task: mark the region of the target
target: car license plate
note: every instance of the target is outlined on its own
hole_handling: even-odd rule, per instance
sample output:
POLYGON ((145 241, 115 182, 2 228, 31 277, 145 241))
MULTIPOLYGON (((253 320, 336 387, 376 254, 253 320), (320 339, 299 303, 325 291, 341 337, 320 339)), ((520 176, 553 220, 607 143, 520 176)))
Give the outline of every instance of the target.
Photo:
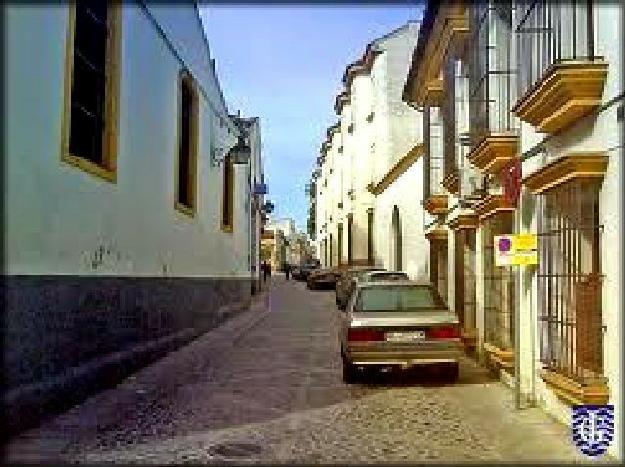
POLYGON ((387 332, 385 336, 387 342, 411 342, 425 339, 425 331, 419 330, 420 331, 398 332, 387 332))

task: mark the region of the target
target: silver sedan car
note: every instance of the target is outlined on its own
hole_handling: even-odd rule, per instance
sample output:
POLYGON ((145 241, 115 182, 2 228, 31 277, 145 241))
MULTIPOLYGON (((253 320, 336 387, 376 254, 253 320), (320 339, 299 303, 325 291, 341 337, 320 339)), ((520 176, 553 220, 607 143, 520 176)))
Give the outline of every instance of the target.
POLYGON ((362 282, 358 284, 350 299, 345 311, 340 311, 340 323, 339 336, 343 366, 343 378, 346 383, 355 382, 358 378, 360 369, 371 366, 408 368, 414 365, 431 364, 442 364, 448 371, 448 376, 453 380, 457 379, 459 370, 459 362, 462 352, 459 323, 457 316, 447 308, 434 287, 428 283, 395 280, 382 282, 362 282))

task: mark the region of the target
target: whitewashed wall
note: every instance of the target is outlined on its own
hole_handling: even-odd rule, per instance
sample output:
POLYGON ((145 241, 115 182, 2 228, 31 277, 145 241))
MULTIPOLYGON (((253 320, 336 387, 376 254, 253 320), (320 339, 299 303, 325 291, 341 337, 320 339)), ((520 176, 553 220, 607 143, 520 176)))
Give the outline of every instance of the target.
MULTIPOLYGON (((409 23, 404 28, 381 41, 379 47, 384 53, 377 57, 372 67, 371 78, 373 85, 375 147, 372 169, 375 182, 379 182, 408 151, 418 144, 422 144, 422 114, 402 101, 403 88, 418 35, 419 23, 409 23)), ((375 262, 388 269, 393 268, 394 260, 392 233, 392 214, 394 205, 399 209, 402 233, 403 268, 414 279, 427 279, 428 245, 423 233, 423 209, 421 203, 423 196, 423 161, 421 158, 379 195, 375 199, 374 227, 375 231, 375 262)))
MULTIPOLYGON (((622 307, 623 273, 622 266, 623 206, 622 202, 623 178, 622 170, 623 158, 623 124, 617 120, 618 101, 610 105, 624 91, 623 78, 623 18, 618 5, 607 3, 594 3, 594 27, 596 54, 603 57, 610 64, 601 102, 607 107, 596 114, 581 119, 575 124, 558 134, 550 137, 535 131, 530 125, 522 123, 522 152, 527 152, 543 140, 547 154, 526 159, 522 168, 524 176, 560 157, 574 152, 593 151, 605 151, 609 158, 607 170, 600 189, 600 222, 603 226, 601 260, 602 270, 604 274, 602 305, 604 331, 604 373, 609 381, 610 401, 615 407, 615 414, 622 410, 621 386, 623 378, 622 369, 623 354, 622 307)), ((536 374, 534 391, 540 405, 563 422, 570 423, 570 409, 559 401, 536 374)), ((615 417, 615 441, 609 449, 614 456, 619 455, 622 448, 622 427, 620 417, 615 417)), ((527 372, 541 366, 537 361, 539 357, 539 342, 536 338, 534 352, 535 362, 528 358, 522 360, 527 372)), ((522 297, 521 309, 531 309, 537 298, 537 291, 535 286, 529 293, 522 297)), ((530 214, 521 227, 530 229, 535 226, 538 210, 533 208, 534 203, 528 202, 530 214)), ((528 283, 535 282, 535 277, 528 277, 524 280, 528 283)))
POLYGON ((150 6, 155 16, 159 19, 209 97, 201 97, 200 116, 200 145, 198 165, 198 211, 195 218, 189 218, 174 209, 174 168, 176 153, 178 74, 182 66, 169 49, 144 11, 131 4, 123 5, 120 96, 120 114, 117 183, 111 184, 61 162, 61 128, 68 19, 68 7, 42 4, 35 8, 6 7, 6 112, 12 117, 7 120, 6 159, 6 265, 8 274, 72 274, 208 276, 249 276, 247 265, 247 239, 244 188, 248 182, 240 167, 236 169, 234 234, 227 234, 220 231, 222 168, 211 167, 208 162, 212 138, 219 138, 213 145, 228 147, 235 143, 236 130, 228 118, 215 76, 207 65, 208 53, 195 7, 150 6), (102 245, 108 253, 97 270, 92 269, 91 254, 102 245), (217 125, 209 107, 221 113, 230 131, 217 125))
POLYGON ((423 221, 423 208, 420 202, 422 198, 423 158, 420 158, 403 174, 381 194, 376 198, 376 251, 380 264, 389 269, 393 266, 392 237, 392 214, 394 205, 398 207, 400 216, 403 240, 402 245, 403 255, 402 259, 403 269, 411 279, 429 281, 428 270, 429 244, 425 236, 423 221))

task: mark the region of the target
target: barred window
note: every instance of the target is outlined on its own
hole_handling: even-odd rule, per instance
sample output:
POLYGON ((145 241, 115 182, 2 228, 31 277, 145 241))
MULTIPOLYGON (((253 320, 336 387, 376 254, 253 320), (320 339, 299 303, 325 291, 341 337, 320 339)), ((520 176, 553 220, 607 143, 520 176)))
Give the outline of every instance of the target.
POLYGON ((337 239, 338 265, 340 265, 343 261, 343 227, 342 223, 339 223, 337 229, 337 239))
POLYGON ((469 57, 469 95, 471 110, 470 132, 473 146, 477 145, 487 136, 492 133, 504 133, 516 131, 517 126, 510 109, 513 105, 516 75, 512 45, 512 17, 513 9, 510 1, 477 2, 472 6, 470 17, 471 41, 471 52, 469 57))
POLYGON ((367 210, 367 255, 368 263, 373 265, 374 261, 374 210, 371 208, 367 210))
POLYGON ((448 301, 447 267, 448 251, 447 240, 434 239, 430 241, 430 262, 430 282, 435 285, 440 295, 446 304, 448 301))
POLYGON ((579 382, 603 375, 601 286, 602 280, 600 260, 600 239, 602 227, 599 223, 599 187, 596 182, 579 180, 567 183, 549 191, 540 197, 539 238, 540 263, 538 276, 539 322, 541 349, 541 360, 547 368, 579 382))
POLYGON ((449 57, 444 63, 443 68, 444 95, 441 107, 443 130, 443 167, 444 177, 457 172, 456 157, 456 129, 457 125, 456 118, 456 88, 458 61, 449 57))
POLYGON ((439 107, 425 106, 423 111, 424 125, 423 123, 424 133, 425 156, 424 185, 424 200, 433 195, 443 194, 444 190, 441 184, 443 180, 443 151, 442 128, 440 112, 439 107))
POLYGON ((518 95, 522 96, 538 83, 552 65, 563 62, 581 60, 593 60, 599 58, 594 55, 594 29, 592 13, 592 0, 573 0, 569 2, 554 2, 547 0, 520 1, 517 5, 517 16, 518 20, 515 25, 517 52, 519 63, 518 95))
POLYGON ((455 62, 454 84, 455 106, 455 119, 454 152, 455 162, 450 168, 453 172, 454 168, 459 172, 459 196, 464 197, 476 194, 480 191, 482 180, 481 172, 475 167, 468 162, 467 157, 471 149, 470 127, 469 76, 469 69, 468 62, 465 58, 466 53, 464 53, 461 58, 455 62))
POLYGON ((514 315, 515 291, 513 274, 510 267, 495 267, 494 248, 494 236, 513 233, 514 224, 513 213, 509 212, 502 212, 496 214, 484 222, 483 250, 484 254, 484 297, 485 335, 486 342, 503 350, 509 350, 513 348, 514 342, 514 315))
POLYGON ((462 327, 466 330, 475 328, 476 324, 476 305, 475 282, 475 229, 459 229, 454 232, 454 240, 456 247, 454 248, 455 292, 455 309, 462 327))

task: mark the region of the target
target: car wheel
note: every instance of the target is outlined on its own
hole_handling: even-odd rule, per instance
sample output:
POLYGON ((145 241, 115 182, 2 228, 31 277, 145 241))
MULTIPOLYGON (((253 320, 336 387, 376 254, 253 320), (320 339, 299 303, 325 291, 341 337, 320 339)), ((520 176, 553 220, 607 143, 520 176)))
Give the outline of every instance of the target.
POLYGON ((458 380, 459 376, 459 362, 449 364, 445 365, 445 369, 444 374, 447 380, 451 382, 455 382, 458 380))
POLYGON ((342 378, 344 383, 349 384, 355 383, 358 379, 358 375, 357 370, 354 365, 349 362, 345 359, 343 359, 342 374, 342 378))

